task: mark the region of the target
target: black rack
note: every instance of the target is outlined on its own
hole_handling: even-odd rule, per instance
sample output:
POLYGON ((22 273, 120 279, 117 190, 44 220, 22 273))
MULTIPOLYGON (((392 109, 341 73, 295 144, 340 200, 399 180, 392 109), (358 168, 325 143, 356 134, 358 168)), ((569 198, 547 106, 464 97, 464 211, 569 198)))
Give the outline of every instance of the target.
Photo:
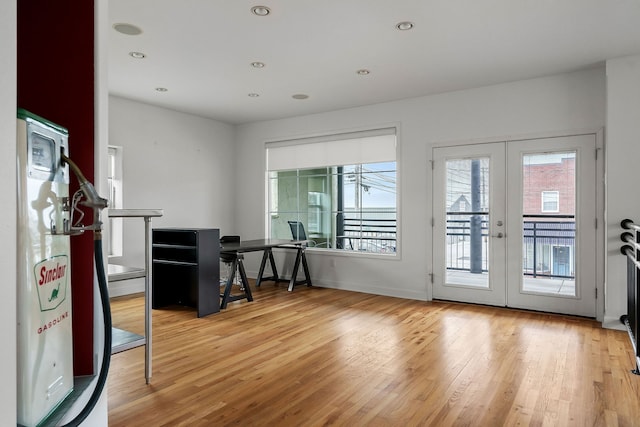
POLYGON ((175 304, 196 307, 198 318, 220 311, 219 254, 220 246, 218 229, 189 229, 167 228, 165 229, 153 229, 152 254, 153 275, 152 288, 152 307, 156 309, 175 304))
POLYGON ((635 224, 631 219, 626 219, 621 222, 621 227, 626 230, 632 230, 623 232, 620 237, 625 244, 620 249, 621 253, 627 257, 627 314, 622 316, 620 320, 627 328, 633 347, 634 353, 636 360, 636 367, 632 372, 637 375, 640 375, 640 350, 638 346, 639 314, 638 299, 640 292, 640 225, 635 224))

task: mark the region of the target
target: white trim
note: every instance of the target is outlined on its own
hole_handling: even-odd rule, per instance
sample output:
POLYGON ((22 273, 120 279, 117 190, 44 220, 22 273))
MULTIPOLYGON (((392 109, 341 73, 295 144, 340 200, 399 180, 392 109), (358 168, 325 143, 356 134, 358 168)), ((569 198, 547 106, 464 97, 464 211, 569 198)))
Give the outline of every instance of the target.
MULTIPOLYGON (((113 171, 112 184, 115 195, 107 193, 107 197, 110 203, 109 209, 119 209, 123 208, 123 189, 124 185, 123 178, 123 147, 110 145, 107 148, 108 155, 107 156, 107 177, 108 179, 113 171), (113 157, 113 169, 110 163, 113 157)), ((109 260, 123 256, 124 228, 123 218, 109 218, 104 221, 109 223, 109 230, 107 248, 109 260)), ((108 190, 113 190, 108 185, 108 190)))
POLYGON ((605 319, 605 274, 607 266, 606 261, 606 212, 605 207, 606 181, 605 158, 606 154, 603 128, 599 128, 594 132, 596 139, 596 181, 595 186, 596 196, 596 216, 595 220, 597 224, 596 237, 596 291, 598 296, 596 302, 596 319, 604 325, 605 319))
POLYGON ((484 144, 486 143, 520 141, 536 139, 543 139, 561 137, 578 136, 596 134, 603 132, 603 128, 587 128, 583 129, 538 132, 525 134, 493 136, 459 140, 443 141, 439 141, 431 142, 430 146, 434 148, 455 146, 464 145, 484 144))

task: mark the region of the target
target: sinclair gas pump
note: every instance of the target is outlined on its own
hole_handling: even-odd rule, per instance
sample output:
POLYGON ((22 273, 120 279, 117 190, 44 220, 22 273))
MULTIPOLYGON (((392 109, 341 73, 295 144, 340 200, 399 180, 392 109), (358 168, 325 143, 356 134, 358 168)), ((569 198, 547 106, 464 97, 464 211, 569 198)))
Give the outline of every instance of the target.
MULTIPOLYGON (((95 190, 69 158, 68 130, 20 108, 17 123, 18 196, 17 289, 18 316, 17 323, 18 349, 17 394, 18 402, 17 415, 18 423, 25 426, 39 426, 64 400, 73 390, 71 275, 70 236, 92 230, 95 234, 96 263, 105 323, 105 349, 98 383, 88 405, 94 405, 101 393, 108 370, 111 346, 111 322, 102 257, 100 210, 106 207, 106 200, 99 197, 95 190), (84 227, 81 223, 83 215, 80 204, 94 210, 93 224, 84 227), (70 198, 69 194, 70 172, 74 173, 80 184, 80 190, 70 198)), ((78 424, 91 411, 92 407, 80 412, 78 424)))

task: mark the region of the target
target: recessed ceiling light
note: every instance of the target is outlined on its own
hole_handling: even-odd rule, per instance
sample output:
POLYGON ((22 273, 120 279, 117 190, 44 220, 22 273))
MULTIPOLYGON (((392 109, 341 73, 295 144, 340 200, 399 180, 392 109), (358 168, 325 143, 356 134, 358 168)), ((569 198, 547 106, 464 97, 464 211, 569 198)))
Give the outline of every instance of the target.
POLYGON ((360 69, 355 72, 359 75, 365 76, 363 75, 369 75, 370 73, 371 72, 367 69, 360 69))
POLYGON ((405 21, 397 24, 396 27, 399 30, 404 31, 412 29, 414 26, 413 22, 405 21))
POLYGON ((292 95, 292 97, 293 99, 302 100, 309 98, 309 95, 305 94, 296 94, 292 95))
POLYGON ((264 68, 266 64, 262 62, 256 61, 251 63, 251 66, 255 68, 264 68))
POLYGON ((251 8, 251 12, 256 15, 259 16, 265 16, 269 15, 271 11, 270 10, 268 7, 264 6, 256 6, 251 8))
POLYGON ((114 29, 119 32, 126 35, 138 35, 142 33, 142 29, 134 25, 126 23, 117 23, 113 25, 114 29))
POLYGON ((256 98, 260 96, 258 93, 249 93, 248 96, 251 97, 256 98))
POLYGON ((156 87, 155 90, 159 92, 167 92, 168 90, 167 88, 161 87, 156 87))
POLYGON ((145 54, 141 52, 137 52, 133 51, 134 52, 129 52, 129 55, 134 58, 137 59, 142 59, 146 57, 146 55, 145 54))

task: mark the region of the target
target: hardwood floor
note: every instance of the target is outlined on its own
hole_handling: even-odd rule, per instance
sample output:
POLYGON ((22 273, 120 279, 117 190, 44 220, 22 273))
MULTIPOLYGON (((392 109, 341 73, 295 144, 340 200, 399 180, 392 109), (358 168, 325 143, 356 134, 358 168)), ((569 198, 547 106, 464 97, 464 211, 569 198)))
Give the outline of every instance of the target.
MULTIPOLYGON (((430 303, 313 287, 300 287, 290 294, 285 287, 268 282, 254 291, 254 302, 234 302, 223 312, 198 319, 193 309, 177 307, 153 311, 153 375, 150 386, 145 384, 143 347, 113 355, 108 385, 109 426, 358 426, 500 426, 505 425, 606 426, 640 426, 640 377, 629 373, 635 366, 627 332, 603 329, 593 320, 479 306, 437 302, 430 303)), ((114 326, 140 333, 144 333, 142 296, 115 298, 112 302, 114 326)))

